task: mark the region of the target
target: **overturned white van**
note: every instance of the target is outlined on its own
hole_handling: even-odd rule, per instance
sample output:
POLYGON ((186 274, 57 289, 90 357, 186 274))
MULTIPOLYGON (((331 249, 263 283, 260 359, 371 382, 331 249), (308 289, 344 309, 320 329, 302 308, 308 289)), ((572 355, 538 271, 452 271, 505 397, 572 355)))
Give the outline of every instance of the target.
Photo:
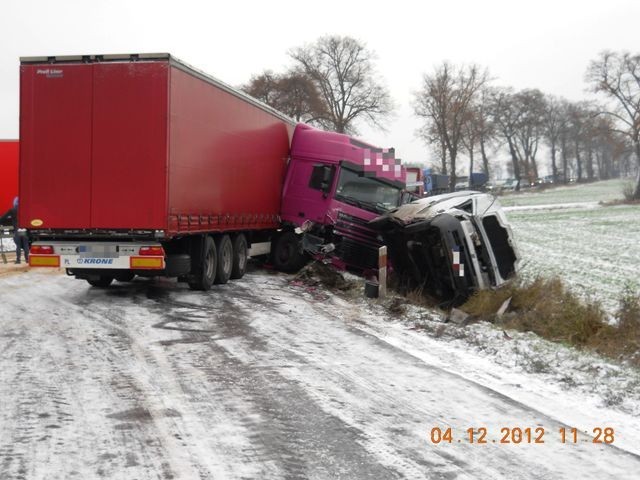
POLYGON ((510 225, 497 199, 489 194, 471 191, 461 191, 452 193, 422 198, 407 204, 371 221, 370 225, 380 231, 388 248, 395 275, 399 278, 401 287, 405 289, 419 289, 441 299, 446 303, 454 306, 463 303, 474 290, 501 286, 517 272, 519 256, 510 225))

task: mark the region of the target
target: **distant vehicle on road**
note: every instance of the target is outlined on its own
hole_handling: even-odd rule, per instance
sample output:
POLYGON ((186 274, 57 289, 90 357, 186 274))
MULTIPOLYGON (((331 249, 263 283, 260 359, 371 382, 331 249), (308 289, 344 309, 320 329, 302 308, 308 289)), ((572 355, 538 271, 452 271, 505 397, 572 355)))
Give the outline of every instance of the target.
POLYGON ((505 179, 499 179, 495 181, 490 189, 493 192, 499 193, 505 191, 515 191, 518 187, 520 185, 520 181, 514 178, 509 178, 505 179))
POLYGON ((467 176, 463 176, 457 177, 456 182, 456 191, 467 190, 485 190, 488 179, 484 173, 472 173, 471 177, 467 176))

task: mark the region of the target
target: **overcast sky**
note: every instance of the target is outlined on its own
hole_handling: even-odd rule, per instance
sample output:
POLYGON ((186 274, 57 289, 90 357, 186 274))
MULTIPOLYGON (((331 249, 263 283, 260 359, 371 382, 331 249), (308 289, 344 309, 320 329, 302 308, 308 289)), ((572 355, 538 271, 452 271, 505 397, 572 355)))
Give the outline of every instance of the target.
POLYGON ((239 85, 264 69, 282 70, 290 63, 286 50, 328 34, 350 35, 362 41, 377 54, 377 68, 381 79, 386 83, 397 106, 395 119, 389 123, 387 133, 365 127, 360 128, 362 138, 381 147, 395 147, 398 156, 406 161, 423 162, 429 158, 428 150, 414 134, 420 123, 413 115, 411 104, 412 92, 419 87, 422 75, 444 60, 456 63, 476 63, 488 67, 497 84, 519 88, 536 88, 574 100, 587 98, 583 78, 588 62, 604 49, 640 51, 640 0, 556 0, 518 1, 514 0, 378 1, 321 0, 317 1, 175 1, 3 0, 0 4, 0 138, 18 138, 18 77, 20 56, 115 53, 168 52, 230 84, 239 85))

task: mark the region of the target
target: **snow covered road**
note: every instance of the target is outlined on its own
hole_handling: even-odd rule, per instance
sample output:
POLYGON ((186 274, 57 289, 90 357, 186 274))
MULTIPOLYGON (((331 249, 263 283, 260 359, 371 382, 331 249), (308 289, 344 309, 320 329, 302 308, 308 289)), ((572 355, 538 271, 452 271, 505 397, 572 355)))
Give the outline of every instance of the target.
POLYGON ((512 394, 500 372, 479 372, 464 362, 465 352, 386 322, 359 303, 354 305, 330 294, 315 295, 289 284, 288 276, 253 271, 243 279, 202 294, 170 281, 138 281, 100 290, 59 274, 31 272, 0 278, 0 479, 306 479, 426 479, 632 478, 640 468, 640 455, 633 447, 638 424, 610 424, 615 415, 602 411, 602 422, 595 424, 593 412, 559 408, 571 399, 545 397, 543 392, 535 402, 512 394), (578 443, 560 443, 559 427, 614 427, 618 436, 612 445, 592 443, 593 432, 578 434, 578 443), (544 444, 501 444, 501 427, 545 428, 544 444), (434 444, 429 438, 432 427, 452 427, 453 442, 434 444), (467 428, 487 427, 486 444, 468 443, 467 428))

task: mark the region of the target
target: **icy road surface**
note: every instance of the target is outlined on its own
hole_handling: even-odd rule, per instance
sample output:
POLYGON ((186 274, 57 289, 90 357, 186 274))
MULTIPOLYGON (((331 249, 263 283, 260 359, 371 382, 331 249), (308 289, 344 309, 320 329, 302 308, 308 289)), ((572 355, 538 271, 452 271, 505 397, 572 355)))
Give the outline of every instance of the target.
POLYGON ((640 468, 638 419, 586 408, 569 395, 542 384, 526 394, 510 394, 528 381, 514 376, 458 347, 385 321, 360 303, 352 305, 334 295, 318 296, 288 283, 288 276, 257 272, 207 293, 195 293, 176 283, 139 281, 100 291, 63 275, 29 272, 0 279, 0 479, 9 479, 357 479, 474 479, 635 478, 640 468), (544 444, 499 444, 501 427, 545 427, 544 444), (613 445, 592 444, 592 427, 613 427, 617 435, 613 445), (452 427, 454 442, 435 445, 429 433, 435 427, 452 427), (581 433, 576 444, 560 442, 559 427, 589 429, 589 436, 581 433), (487 427, 486 444, 469 444, 465 432, 470 427, 487 427))

